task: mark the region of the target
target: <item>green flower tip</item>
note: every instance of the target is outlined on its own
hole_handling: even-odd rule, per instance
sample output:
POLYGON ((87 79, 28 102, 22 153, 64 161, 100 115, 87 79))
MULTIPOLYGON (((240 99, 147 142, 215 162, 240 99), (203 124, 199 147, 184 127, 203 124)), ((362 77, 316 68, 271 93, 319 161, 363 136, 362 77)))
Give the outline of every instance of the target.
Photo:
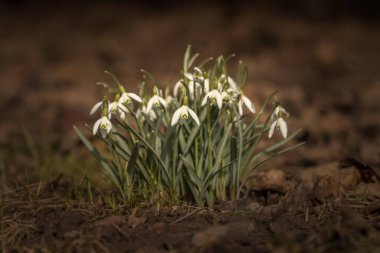
POLYGON ((125 91, 124 87, 122 85, 118 84, 118 87, 119 93, 124 93, 125 91))
POLYGON ((158 95, 159 92, 157 86, 154 86, 153 91, 153 95, 158 95))
POLYGON ((107 117, 108 115, 108 101, 106 96, 104 96, 102 106, 102 116, 103 116, 107 117))
POLYGON ((188 96, 185 96, 183 99, 183 104, 184 106, 188 106, 188 96))

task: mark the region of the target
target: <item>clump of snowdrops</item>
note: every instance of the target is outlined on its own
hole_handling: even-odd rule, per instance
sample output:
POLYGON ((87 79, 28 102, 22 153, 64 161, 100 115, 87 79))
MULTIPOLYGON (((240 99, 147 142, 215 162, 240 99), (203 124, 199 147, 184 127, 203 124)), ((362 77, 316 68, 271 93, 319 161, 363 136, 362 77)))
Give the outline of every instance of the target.
POLYGON ((105 71, 113 79, 114 85, 102 83, 107 92, 102 101, 95 104, 90 114, 98 113, 100 117, 91 128, 93 134, 104 142, 107 147, 107 152, 97 150, 87 138, 75 127, 78 134, 87 147, 95 156, 100 163, 104 172, 125 201, 147 200, 159 205, 163 203, 174 204, 182 201, 195 202, 197 206, 206 206, 213 207, 216 201, 237 200, 247 191, 246 186, 255 169, 277 156, 302 144, 284 147, 299 131, 294 132, 288 136, 288 129, 286 119, 289 115, 274 99, 274 93, 257 109, 256 101, 249 98, 243 93, 247 78, 247 69, 240 61, 234 78, 227 70, 227 63, 230 58, 221 56, 214 60, 210 58, 195 65, 198 54, 191 55, 190 45, 186 51, 178 82, 173 87, 162 90, 151 74, 143 70, 143 80, 139 87, 139 94, 129 92, 112 73, 105 71), (281 136, 276 143, 271 141, 264 146, 259 144, 263 139, 272 138, 276 129, 281 136))

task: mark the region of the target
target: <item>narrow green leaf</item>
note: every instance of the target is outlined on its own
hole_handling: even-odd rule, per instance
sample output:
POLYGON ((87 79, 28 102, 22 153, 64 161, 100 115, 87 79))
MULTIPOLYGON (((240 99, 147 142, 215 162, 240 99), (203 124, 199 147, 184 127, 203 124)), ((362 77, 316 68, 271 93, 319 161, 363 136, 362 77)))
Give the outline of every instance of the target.
POLYGON ((134 146, 133 149, 130 159, 128 162, 127 168, 127 172, 132 173, 135 171, 136 171, 136 167, 137 163, 139 148, 139 141, 136 141, 134 146))

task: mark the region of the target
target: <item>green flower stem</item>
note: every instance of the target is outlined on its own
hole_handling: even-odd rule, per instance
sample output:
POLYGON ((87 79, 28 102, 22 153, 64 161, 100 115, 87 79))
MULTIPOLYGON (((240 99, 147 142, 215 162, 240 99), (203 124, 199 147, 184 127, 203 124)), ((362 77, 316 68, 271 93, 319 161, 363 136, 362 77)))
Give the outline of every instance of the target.
MULTIPOLYGON (((122 124, 120 125, 130 131, 138 137, 148 148, 155 156, 159 163, 162 167, 166 177, 169 182, 171 181, 170 179, 170 175, 168 174, 168 170, 164 163, 163 162, 160 157, 155 151, 151 145, 137 132, 127 123, 122 124)), ((168 184, 168 185, 172 186, 169 184, 168 184)))
POLYGON ((213 167, 212 160, 212 153, 211 146, 212 148, 211 131, 211 112, 210 103, 207 103, 207 131, 208 149, 208 169, 209 173, 211 171, 213 167))
MULTIPOLYGON (((198 137, 199 139, 198 135, 196 138, 195 136, 195 145, 194 147, 195 151, 194 149, 195 157, 195 170, 198 175, 199 170, 198 166, 199 160, 198 143, 198 137)), ((196 99, 194 102, 194 106, 195 112, 198 116, 198 104, 196 99)))

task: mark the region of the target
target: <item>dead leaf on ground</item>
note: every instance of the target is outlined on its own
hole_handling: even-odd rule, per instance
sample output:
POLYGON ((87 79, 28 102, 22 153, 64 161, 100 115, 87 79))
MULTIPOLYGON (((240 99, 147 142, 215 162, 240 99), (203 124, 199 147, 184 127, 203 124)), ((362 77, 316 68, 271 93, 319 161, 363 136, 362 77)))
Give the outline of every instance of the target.
POLYGON ((271 190, 283 193, 286 191, 286 182, 285 175, 284 171, 274 169, 272 170, 260 172, 256 175, 252 177, 252 190, 257 191, 271 190))
POLYGON ((147 220, 148 217, 146 216, 138 217, 136 216, 138 208, 134 208, 132 211, 131 215, 129 216, 128 223, 129 226, 134 229, 135 228, 139 225, 144 224, 147 220))
POLYGON ((121 216, 111 215, 112 216, 107 216, 102 219, 100 219, 94 222, 94 225, 97 226, 105 226, 115 224, 121 224, 125 219, 125 218, 121 216))
POLYGON ((353 196, 360 197, 364 197, 368 198, 370 196, 377 197, 375 198, 380 198, 380 184, 378 183, 373 183, 369 184, 361 183, 356 188, 351 191, 350 190, 350 195, 353 196))
POLYGON ((380 180, 380 176, 375 170, 375 168, 369 167, 371 166, 365 164, 358 160, 353 158, 350 158, 342 160, 338 163, 340 168, 345 168, 354 166, 359 172, 362 179, 365 183, 370 183, 379 182, 380 180))
POLYGON ((315 197, 321 201, 331 198, 338 198, 344 193, 351 189, 355 186, 361 181, 361 177, 359 171, 353 166, 339 170, 339 166, 338 162, 334 162, 317 166, 300 171, 300 178, 305 184, 309 189, 314 189, 315 197))

